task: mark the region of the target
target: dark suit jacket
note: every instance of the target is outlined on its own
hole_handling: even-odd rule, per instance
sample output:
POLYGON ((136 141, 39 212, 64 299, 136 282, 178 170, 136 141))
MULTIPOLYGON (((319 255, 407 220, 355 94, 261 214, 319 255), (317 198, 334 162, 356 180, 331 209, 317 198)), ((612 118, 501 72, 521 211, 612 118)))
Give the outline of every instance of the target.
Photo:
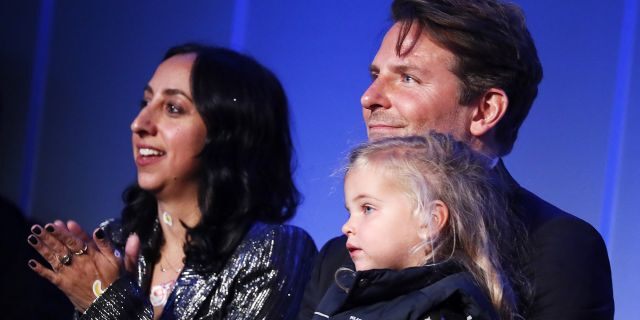
MULTIPOLYGON (((496 167, 497 173, 509 184, 509 200, 517 215, 521 217, 529 232, 531 252, 525 264, 534 289, 534 296, 531 306, 523 312, 527 320, 584 319, 613 319, 614 307, 610 266, 606 247, 600 234, 590 225, 584 221, 553 206, 517 184, 500 162, 496 167)), ((307 285, 298 319, 311 319, 315 308, 333 281, 335 272, 339 267, 351 265, 350 258, 345 246, 346 236, 341 236, 332 239, 323 247, 318 256, 310 280, 307 285)))

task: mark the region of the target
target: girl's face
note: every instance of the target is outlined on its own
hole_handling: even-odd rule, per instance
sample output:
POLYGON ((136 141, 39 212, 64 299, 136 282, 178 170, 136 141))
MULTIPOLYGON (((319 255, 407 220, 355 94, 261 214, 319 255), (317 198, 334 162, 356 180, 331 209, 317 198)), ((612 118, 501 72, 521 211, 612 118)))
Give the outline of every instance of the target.
POLYGON ((382 269, 392 269, 397 270, 422 265, 426 259, 424 250, 413 251, 421 242, 419 235, 421 224, 418 218, 414 216, 415 201, 408 197, 403 187, 398 184, 392 174, 373 165, 369 165, 352 168, 345 177, 344 189, 346 206, 349 213, 349 220, 342 226, 342 231, 348 238, 346 246, 357 270, 382 269))
POLYGON ((206 140, 206 126, 193 101, 190 85, 191 68, 195 58, 195 54, 186 54, 172 57, 160 64, 145 89, 141 109, 131 125, 133 150, 137 171, 138 183, 141 188, 153 192, 159 198, 177 196, 190 192, 197 191, 197 175, 200 165, 197 157, 203 148, 206 140))

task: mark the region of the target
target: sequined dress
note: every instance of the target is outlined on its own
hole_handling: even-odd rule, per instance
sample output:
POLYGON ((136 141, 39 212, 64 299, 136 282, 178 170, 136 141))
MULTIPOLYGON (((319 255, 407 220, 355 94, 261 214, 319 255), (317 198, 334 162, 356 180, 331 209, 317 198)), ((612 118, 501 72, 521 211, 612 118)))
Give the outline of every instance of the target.
MULTIPOLYGON (((305 284, 308 279, 317 250, 313 241, 305 231, 294 226, 255 223, 233 253, 221 271, 208 273, 196 272, 192 265, 186 264, 179 276, 163 310, 161 319, 294 319, 297 313, 305 284)), ((149 286, 152 267, 141 254, 138 263, 138 277, 123 277, 117 280, 81 315, 75 315, 80 319, 153 319, 153 310, 148 294, 141 289, 149 286)), ((102 225, 116 246, 122 246, 126 240, 118 221, 111 220, 102 225)))

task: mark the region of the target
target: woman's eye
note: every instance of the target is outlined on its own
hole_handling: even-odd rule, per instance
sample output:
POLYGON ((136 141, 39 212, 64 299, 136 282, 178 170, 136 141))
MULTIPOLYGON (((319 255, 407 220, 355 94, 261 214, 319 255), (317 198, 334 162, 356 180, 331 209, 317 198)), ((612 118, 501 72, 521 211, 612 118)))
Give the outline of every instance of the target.
POLYGON ((167 111, 171 114, 178 114, 182 113, 182 108, 176 104, 168 103, 167 106, 167 111))
POLYGON ((364 214, 368 214, 373 213, 374 209, 372 206, 368 205, 363 205, 363 212, 364 214))

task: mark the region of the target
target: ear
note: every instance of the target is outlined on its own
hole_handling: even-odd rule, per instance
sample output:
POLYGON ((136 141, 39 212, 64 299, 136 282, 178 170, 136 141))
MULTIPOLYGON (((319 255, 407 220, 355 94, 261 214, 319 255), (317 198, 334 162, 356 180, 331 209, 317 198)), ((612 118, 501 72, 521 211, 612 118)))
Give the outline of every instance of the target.
POLYGON ((433 200, 430 205, 429 222, 425 222, 421 227, 421 235, 424 239, 435 238, 448 223, 449 217, 449 211, 447 205, 443 201, 439 200, 433 200))
POLYGON ((470 126, 470 133, 475 137, 481 137, 488 133, 491 129, 495 127, 505 114, 508 107, 508 98, 506 93, 504 90, 496 88, 489 88, 479 99, 470 126))

